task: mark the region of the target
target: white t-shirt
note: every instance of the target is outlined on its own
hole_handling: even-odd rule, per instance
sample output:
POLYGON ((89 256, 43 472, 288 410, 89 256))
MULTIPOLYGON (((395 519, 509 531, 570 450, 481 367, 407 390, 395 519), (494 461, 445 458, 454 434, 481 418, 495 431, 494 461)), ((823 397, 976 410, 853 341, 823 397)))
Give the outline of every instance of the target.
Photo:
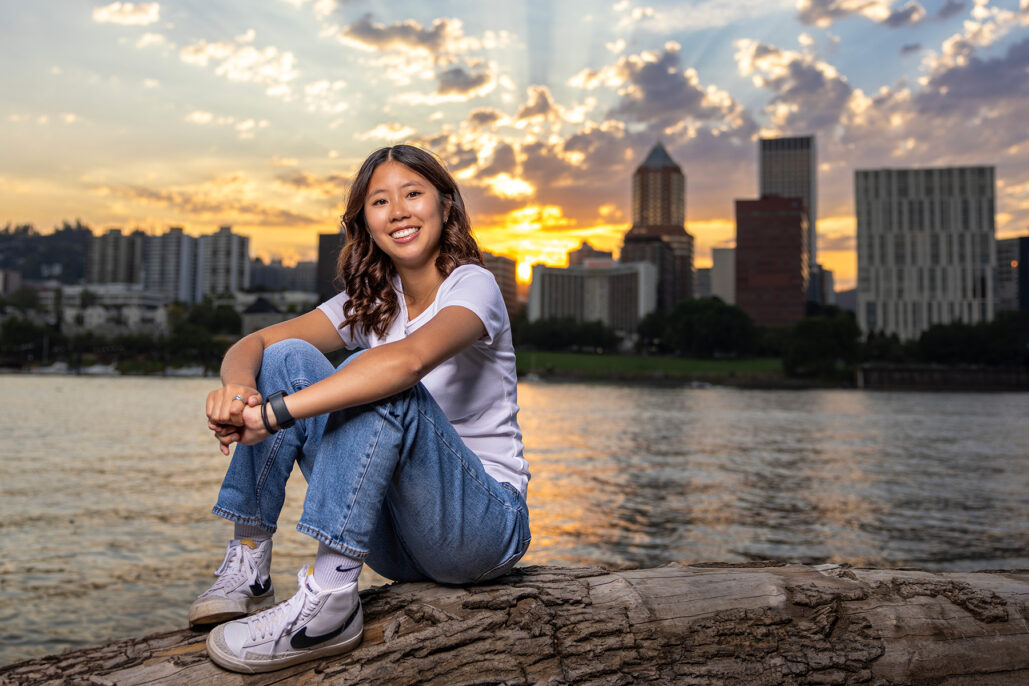
POLYGON ((339 332, 345 348, 369 348, 402 339, 429 321, 444 307, 461 306, 471 310, 483 323, 486 335, 424 376, 422 382, 444 412, 467 446, 480 458, 486 472, 499 481, 510 483, 525 495, 529 476, 528 465, 524 458, 521 432, 517 422, 516 367, 509 319, 499 287, 490 271, 476 265, 461 265, 440 284, 433 303, 410 322, 399 278, 393 280, 399 303, 399 313, 384 337, 352 330, 350 326, 339 329, 344 319, 343 307, 349 296, 342 292, 319 306, 339 332))

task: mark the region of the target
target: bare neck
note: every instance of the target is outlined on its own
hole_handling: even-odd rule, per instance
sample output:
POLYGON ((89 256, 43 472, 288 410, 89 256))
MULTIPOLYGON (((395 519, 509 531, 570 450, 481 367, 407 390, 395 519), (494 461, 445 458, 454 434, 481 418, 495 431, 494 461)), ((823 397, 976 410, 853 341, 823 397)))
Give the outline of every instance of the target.
POLYGON ((445 278, 443 274, 437 270, 434 264, 428 268, 419 270, 398 270, 400 278, 409 320, 415 318, 425 311, 433 301, 439 286, 445 278))

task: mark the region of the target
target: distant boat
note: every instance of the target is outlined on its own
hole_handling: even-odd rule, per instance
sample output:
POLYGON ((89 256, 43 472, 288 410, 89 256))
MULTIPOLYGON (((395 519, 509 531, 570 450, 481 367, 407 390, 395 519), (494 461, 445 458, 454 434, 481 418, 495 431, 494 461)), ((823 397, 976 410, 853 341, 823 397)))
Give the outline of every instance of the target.
POLYGON ((166 376, 206 376, 206 369, 201 365, 195 365, 173 368, 166 368, 165 373, 166 376))
POLYGON ((30 370, 34 373, 45 374, 69 374, 70 371, 68 363, 63 361, 59 361, 47 366, 40 367, 30 370))
POLYGON ((79 370, 79 374, 86 375, 111 376, 121 375, 114 364, 95 364, 83 367, 79 370))

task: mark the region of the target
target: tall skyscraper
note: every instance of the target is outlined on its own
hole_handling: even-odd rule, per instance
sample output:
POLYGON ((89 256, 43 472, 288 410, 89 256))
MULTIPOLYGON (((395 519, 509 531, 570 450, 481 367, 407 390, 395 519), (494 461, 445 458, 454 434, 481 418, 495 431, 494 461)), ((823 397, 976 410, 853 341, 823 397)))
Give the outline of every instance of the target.
POLYGON ((145 281, 145 290, 162 293, 169 301, 189 303, 199 302, 200 298, 197 289, 197 238, 184 234, 182 227, 172 227, 165 234, 149 237, 146 258, 145 281))
POLYGON ((997 289, 997 311, 1018 310, 1029 312, 1029 235, 996 241, 998 282, 997 289))
POLYGON ((809 234, 802 198, 785 198, 772 195, 756 200, 736 200, 735 301, 758 325, 775 327, 793 324, 805 315, 809 274, 807 241, 809 234))
POLYGON ((500 289, 509 317, 513 319, 518 309, 516 270, 516 261, 511 258, 482 251, 483 259, 485 268, 492 273, 500 289))
POLYGON ((321 300, 326 301, 340 292, 334 281, 336 275, 339 255, 346 242, 346 233, 342 231, 318 235, 318 251, 316 285, 315 286, 321 300))
POLYGON ((718 297, 726 304, 735 304, 736 300, 735 291, 735 278, 736 273, 735 250, 731 248, 712 248, 712 260, 711 295, 718 297))
POLYGON ((230 226, 222 226, 217 233, 200 236, 198 240, 197 264, 198 292, 200 300, 206 296, 216 296, 249 289, 250 273, 249 238, 244 236, 232 233, 230 226))
POLYGON ((657 305, 662 312, 670 311, 678 301, 692 297, 693 281, 693 237, 685 230, 686 204, 686 179, 681 169, 671 158, 661 143, 656 143, 643 163, 634 173, 632 199, 632 227, 625 236, 620 257, 622 263, 649 262, 657 267, 658 288, 657 305))
POLYGON ((87 244, 85 281, 90 284, 106 284, 110 283, 143 284, 144 258, 144 250, 147 238, 142 231, 137 230, 128 235, 123 235, 120 229, 114 228, 101 235, 91 235, 87 244))
POLYGON ((817 263, 817 173, 816 142, 814 136, 789 137, 761 139, 759 150, 759 196, 776 195, 786 198, 801 198, 808 223, 808 264, 813 268, 817 263))
POLYGON ((859 170, 855 172, 858 263, 857 318, 863 332, 880 331, 913 340, 932 324, 956 322, 977 323, 993 319, 995 296, 995 172, 992 166, 938 168, 859 170))

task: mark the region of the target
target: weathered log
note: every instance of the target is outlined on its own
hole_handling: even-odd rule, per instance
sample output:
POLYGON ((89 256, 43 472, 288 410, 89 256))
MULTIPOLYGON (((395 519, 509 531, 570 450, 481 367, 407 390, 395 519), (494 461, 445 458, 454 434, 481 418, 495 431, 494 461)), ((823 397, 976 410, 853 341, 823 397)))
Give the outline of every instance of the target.
POLYGON ((367 627, 362 645, 351 654, 248 678, 219 669, 206 658, 203 633, 181 630, 18 663, 0 669, 0 683, 171 684, 443 683, 448 684, 619 684, 635 682, 690 684, 1029 684, 1029 571, 939 574, 917 571, 760 563, 756 564, 673 564, 658 568, 614 572, 597 568, 526 567, 487 585, 457 588, 425 583, 401 583, 363 591, 367 627))

